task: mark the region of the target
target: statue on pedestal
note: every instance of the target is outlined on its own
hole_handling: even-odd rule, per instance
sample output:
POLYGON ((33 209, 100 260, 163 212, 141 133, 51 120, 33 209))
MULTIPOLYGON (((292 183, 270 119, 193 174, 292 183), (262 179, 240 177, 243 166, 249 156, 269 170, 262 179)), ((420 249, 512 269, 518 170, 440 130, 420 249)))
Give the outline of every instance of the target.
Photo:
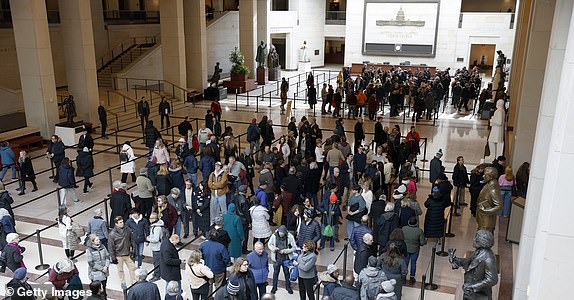
POLYGON ((304 41, 303 44, 300 49, 300 53, 299 62, 310 62, 310 60, 308 56, 307 49, 306 41, 304 41))
POLYGON ((487 230, 493 233, 496 225, 498 211, 499 212, 502 208, 501 193, 498 181, 498 171, 493 167, 487 167, 484 171, 483 179, 485 184, 478 196, 476 218, 479 230, 487 230))
POLYGON ((490 155, 489 158, 496 157, 503 155, 504 137, 504 127, 505 117, 504 100, 498 100, 496 103, 496 109, 493 115, 490 120, 491 130, 488 139, 488 143, 490 151, 490 155))
POLYGON ((222 70, 219 66, 221 65, 219 64, 221 63, 217 62, 214 68, 214 72, 212 76, 209 81, 209 87, 212 87, 214 84, 216 88, 217 87, 219 82, 222 70))
POLYGON ((506 57, 502 51, 500 50, 498 50, 497 53, 498 55, 496 68, 501 68, 501 70, 504 70, 504 67, 506 63, 506 57))
POLYGON ((476 249, 471 257, 467 258, 460 258, 455 256, 455 249, 449 249, 449 261, 453 269, 457 269, 461 267, 465 270, 463 289, 464 295, 463 299, 468 300, 492 300, 492 287, 498 283, 498 273, 496 263, 496 258, 491 248, 494 244, 494 238, 492 232, 485 230, 478 230, 475 234, 473 246, 476 249))
POLYGON ((279 56, 274 45, 272 44, 269 45, 270 51, 267 58, 267 66, 270 68, 280 68, 279 61, 279 56))
POLYGON ((75 103, 73 99, 74 99, 72 94, 69 97, 64 100, 61 104, 62 107, 63 105, 64 115, 66 116, 67 122, 65 122, 69 125, 73 125, 74 124, 74 120, 73 120, 77 115, 75 107, 75 103))
POLYGON ((267 49, 266 51, 267 46, 266 46, 264 41, 262 40, 260 43, 260 44, 257 49, 256 61, 258 64, 258 68, 262 68, 265 67, 265 63, 267 56, 267 49))

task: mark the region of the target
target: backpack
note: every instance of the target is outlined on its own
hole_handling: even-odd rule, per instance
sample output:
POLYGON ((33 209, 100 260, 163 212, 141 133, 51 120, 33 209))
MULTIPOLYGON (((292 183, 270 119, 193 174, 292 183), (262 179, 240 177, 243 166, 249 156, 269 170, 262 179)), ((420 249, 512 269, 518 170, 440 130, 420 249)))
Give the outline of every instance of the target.
POLYGON ((128 154, 126 150, 121 150, 123 151, 120 151, 119 155, 121 163, 122 162, 127 162, 129 158, 128 159, 128 154))
POLYGON ((377 299, 377 297, 380 291, 381 287, 381 283, 385 280, 385 275, 381 276, 380 272, 379 270, 379 274, 376 275, 378 276, 371 277, 367 277, 366 283, 364 284, 366 292, 367 299, 369 300, 373 300, 377 299))

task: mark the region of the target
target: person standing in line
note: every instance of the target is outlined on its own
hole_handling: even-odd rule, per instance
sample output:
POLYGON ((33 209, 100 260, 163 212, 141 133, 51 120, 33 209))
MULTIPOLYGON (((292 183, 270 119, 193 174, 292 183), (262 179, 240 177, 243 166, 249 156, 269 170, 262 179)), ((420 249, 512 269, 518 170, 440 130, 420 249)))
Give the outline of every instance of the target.
POLYGON ((149 247, 152 252, 154 271, 152 279, 149 281, 154 282, 160 279, 160 263, 161 253, 160 251, 161 243, 164 237, 164 232, 167 232, 167 229, 165 228, 163 220, 159 219, 157 213, 151 213, 149 218, 150 226, 150 234, 146 237, 146 241, 149 242, 149 247))
POLYGON ((46 153, 47 157, 51 159, 52 162, 55 169, 55 175, 50 177, 54 183, 57 183, 59 178, 59 168, 61 163, 65 157, 65 146, 62 141, 57 135, 53 135, 50 140, 48 144, 48 149, 46 153))
POLYGON ((144 245, 146 238, 150 233, 150 225, 148 220, 144 218, 140 212, 136 209, 132 209, 130 213, 130 218, 126 222, 126 224, 132 233, 132 237, 134 244, 134 248, 137 259, 137 266, 139 269, 142 265, 144 245))
POLYGON ((138 115, 140 118, 141 126, 143 132, 144 130, 144 124, 149 124, 149 120, 150 108, 149 103, 144 99, 146 98, 142 96, 140 101, 139 101, 137 105, 138 115))
POLYGON ((228 178, 227 180, 228 175, 227 171, 224 170, 221 162, 215 162, 215 170, 209 175, 208 184, 209 189, 212 191, 211 200, 211 224, 214 224, 215 219, 218 215, 218 207, 220 210, 220 215, 227 213, 226 196, 228 189, 228 178))
POLYGON ((253 274, 254 279, 259 295, 260 300, 266 292, 267 280, 269 273, 269 268, 268 257, 267 253, 264 248, 264 244, 260 242, 256 242, 254 248, 254 250, 246 256, 250 269, 253 274))
POLYGON ((443 155, 442 149, 439 149, 439 150, 435 155, 431 161, 430 164, 430 169, 429 180, 433 187, 435 186, 435 182, 439 176, 443 171, 443 168, 441 159, 443 155))
POLYGON ((65 252, 67 258, 71 259, 74 255, 74 251, 75 250, 71 249, 70 240, 68 237, 71 233, 72 229, 72 222, 73 222, 71 218, 68 214, 68 210, 66 206, 60 206, 58 213, 58 224, 59 234, 62 241, 62 246, 65 252))
POLYGON ((128 290, 127 300, 139 300, 158 299, 162 299, 157 285, 152 282, 148 282, 146 279, 149 273, 143 268, 139 268, 135 270, 137 282, 128 290))
POLYGON ((15 272, 18 268, 25 267, 23 254, 26 249, 18 244, 20 240, 18 233, 9 233, 6 238, 7 245, 3 249, 3 257, 5 257, 6 261, 5 263, 7 268, 13 272, 15 272))
POLYGON ((134 279, 134 274, 135 266, 130 257, 134 243, 131 232, 127 227, 126 229, 122 216, 117 216, 114 220, 115 225, 109 235, 108 247, 112 264, 116 264, 122 289, 126 291, 127 287, 124 271, 124 266, 127 266, 130 277, 130 286, 134 279))
POLYGON ((11 148, 8 142, 2 142, 0 145, 0 160, 2 165, 2 169, 0 175, 0 181, 4 180, 4 177, 7 172, 8 168, 11 168, 12 172, 12 179, 14 180, 18 179, 15 161, 15 154, 11 148))
POLYGON ((226 269, 230 262, 230 258, 227 249, 224 245, 217 241, 217 233, 214 229, 209 232, 209 239, 200 245, 200 250, 203 256, 206 266, 210 268, 214 274, 213 281, 212 280, 214 290, 218 288, 224 283, 226 275, 226 269))
POLYGON ((499 211, 498 215, 506 218, 510 216, 512 197, 512 191, 515 184, 515 180, 511 166, 506 166, 505 173, 499 176, 498 180, 500 187, 501 192, 501 196, 503 203, 503 209, 499 211))
POLYGON ((283 114, 285 113, 285 107, 284 107, 287 102, 288 93, 289 89, 289 83, 283 76, 280 88, 281 94, 281 98, 280 113, 283 114))
POLYGON ((205 265, 202 260, 202 253, 197 250, 191 250, 191 252, 186 265, 185 271, 190 287, 193 300, 207 300, 209 292, 209 282, 213 277, 214 275, 210 268, 205 265))
POLYGON ((154 201, 153 197, 155 192, 155 188, 152 183, 150 179, 147 177, 148 173, 148 169, 144 167, 140 169, 140 176, 138 176, 136 180, 136 184, 138 189, 138 194, 140 201, 140 211, 146 219, 150 216, 153 207, 154 201))
POLYGON ((20 156, 18 160, 18 164, 20 171, 20 192, 18 195, 25 195, 25 182, 28 181, 32 182, 33 186, 32 193, 38 190, 37 184, 35 180, 36 177, 35 174, 31 159, 28 156, 27 152, 23 150, 20 151, 20 156))
POLYGON ((271 293, 275 294, 277 290, 277 287, 280 270, 283 269, 284 277, 285 277, 286 289, 289 294, 293 294, 293 290, 291 288, 291 283, 289 279, 289 268, 284 264, 293 258, 293 253, 296 248, 296 242, 294 236, 288 231, 285 225, 281 225, 270 238, 267 246, 271 252, 271 259, 273 263, 273 280, 271 293))
POLYGON ((223 228, 228 234, 230 238, 230 242, 228 248, 229 255, 234 259, 236 259, 242 255, 242 244, 244 237, 243 227, 241 223, 240 217, 236 214, 237 208, 235 203, 230 203, 228 207, 228 212, 225 214, 223 216, 224 223, 223 228))
POLYGON ((77 146, 77 152, 81 152, 86 147, 88 148, 90 152, 92 152, 94 147, 94 141, 90 133, 87 129, 84 128, 84 130, 79 138, 79 140, 77 146))
POLYGON ((94 217, 88 221, 87 235, 93 234, 98 238, 103 246, 107 249, 109 232, 108 231, 108 226, 106 222, 102 217, 102 212, 101 208, 94 209, 94 217))
POLYGON ((404 226, 402 230, 404 234, 407 251, 405 258, 405 263, 408 268, 410 262, 410 278, 409 282, 411 285, 415 283, 416 265, 418 258, 421 246, 425 245, 426 242, 423 230, 418 226, 418 221, 416 216, 411 216, 408 222, 408 226, 404 226))
POLYGON ((110 207, 111 209, 110 220, 115 220, 116 216, 121 216, 126 222, 129 217, 130 210, 132 209, 130 196, 126 193, 126 184, 116 180, 113 184, 114 191, 111 195, 110 200, 110 207))
POLYGON ((89 193, 87 192, 92 189, 93 185, 89 178, 94 176, 93 170, 94 164, 93 158, 91 153, 87 147, 84 147, 83 151, 79 152, 76 163, 77 165, 76 176, 84 178, 84 181, 83 194, 89 193))
POLYGON ((298 258, 298 260, 294 262, 294 266, 298 268, 299 272, 298 283, 299 281, 299 289, 300 299, 303 300, 307 299, 311 300, 315 300, 313 289, 315 283, 317 279, 317 271, 316 267, 317 257, 315 253, 315 247, 316 243, 311 240, 306 240, 304 243, 302 248, 303 252, 298 258))
POLYGON ((219 122, 221 121, 222 108, 218 99, 214 99, 216 100, 213 100, 210 107, 216 121, 219 122))
POLYGON ((135 169, 135 161, 136 157, 132 148, 129 141, 126 141, 123 145, 120 154, 120 160, 121 162, 120 171, 122 175, 121 180, 122 183, 126 183, 128 174, 131 176, 132 182, 136 182, 135 169))
POLYGON ((359 118, 356 123, 354 129, 354 136, 355 140, 354 147, 354 152, 352 153, 357 153, 358 149, 362 144, 362 142, 365 138, 365 134, 363 124, 363 119, 359 118))
POLYGON ((102 284, 103 290, 103 295, 106 295, 106 285, 109 274, 110 257, 108 252, 106 248, 99 238, 95 234, 91 234, 87 236, 89 240, 86 247, 87 260, 88 264, 88 276, 91 282, 98 281, 102 284))
POLYGON ((60 201, 61 201, 60 205, 66 205, 66 200, 67 194, 71 196, 74 202, 79 202, 75 188, 76 187, 76 183, 74 175, 74 169, 71 164, 69 158, 65 157, 61 164, 60 163, 59 172, 58 184, 60 187, 59 191, 60 197, 60 201))
POLYGON ((162 96, 159 106, 159 112, 161 125, 161 129, 165 128, 164 127, 164 117, 166 120, 166 124, 169 129, 170 125, 170 122, 169 115, 171 112, 171 110, 169 102, 167 101, 165 96, 162 96))
POLYGON ((453 184, 456 187, 455 198, 454 202, 456 206, 454 207, 466 206, 465 199, 465 189, 470 183, 467 173, 467 170, 464 164, 464 160, 463 156, 457 156, 457 164, 454 166, 452 178, 453 184))
POLYGON ((102 140, 104 140, 108 139, 106 135, 106 130, 108 125, 107 122, 107 114, 106 110, 103 105, 105 103, 102 101, 100 101, 100 103, 98 107, 98 114, 99 120, 101 124, 101 134, 102 140))
POLYGON ((198 185, 198 175, 199 163, 196 157, 196 152, 194 148, 190 149, 190 155, 188 155, 185 159, 183 163, 183 167, 184 167, 189 179, 193 185, 193 187, 197 187, 198 185))
POLYGON ((272 233, 271 228, 269 224, 270 216, 266 207, 262 205, 261 200, 257 197, 255 197, 253 205, 249 210, 252 222, 252 228, 253 242, 254 246, 258 241, 265 244, 268 240, 272 233))
MULTIPOLYGON (((181 295, 181 265, 182 261, 179 257, 178 251, 176 245, 180 243, 180 237, 176 234, 172 234, 169 239, 166 239, 161 242, 160 250, 161 254, 160 270, 161 278, 166 281, 166 285, 171 281, 177 281, 179 289, 178 295, 181 295)), ((167 286, 166 288, 166 295, 167 293, 167 286)))
POLYGON ((147 124, 145 130, 145 144, 148 149, 149 149, 150 153, 150 157, 153 157, 154 147, 156 142, 161 136, 159 132, 155 126, 153 124, 153 120, 151 120, 146 123, 147 124))

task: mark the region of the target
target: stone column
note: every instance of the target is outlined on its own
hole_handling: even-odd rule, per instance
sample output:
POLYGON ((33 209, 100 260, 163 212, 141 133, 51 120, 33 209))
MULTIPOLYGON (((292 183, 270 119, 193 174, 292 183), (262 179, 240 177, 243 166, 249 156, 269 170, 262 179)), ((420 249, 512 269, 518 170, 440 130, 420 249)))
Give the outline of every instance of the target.
POLYGON ((92 24, 91 5, 90 0, 59 0, 59 5, 62 39, 65 57, 66 67, 66 73, 69 93, 74 96, 76 106, 77 116, 76 121, 82 120, 96 124, 98 121, 97 108, 99 104, 99 93, 97 81, 97 73, 95 60, 94 39, 92 24))
MULTIPOLYGON (((574 228, 571 224, 571 213, 574 208, 570 189, 572 168, 574 168, 574 108, 570 104, 574 88, 574 25, 572 21, 573 3, 568 0, 556 0, 555 5, 554 16, 547 62, 542 94, 538 115, 527 200, 519 249, 513 299, 546 299, 563 298, 571 292, 571 280, 574 267, 574 228)), ((554 5, 554 1, 537 2, 536 6, 541 8, 540 13, 544 14, 543 5, 554 5)), ((543 26, 544 18, 535 21, 535 25, 543 26)))
POLYGON ((178 86, 183 87, 187 86, 186 75, 186 59, 184 25, 184 13, 183 0, 162 0, 160 3, 160 16, 161 38, 162 50, 163 72, 164 79, 178 86))
POLYGON ((192 1, 184 1, 185 44, 186 56, 187 87, 193 89, 200 91, 207 87, 208 70, 207 61, 207 45, 205 9, 205 0, 196 0, 192 1))
POLYGON ((257 45, 257 21, 258 17, 257 0, 240 0, 239 5, 239 17, 240 39, 240 50, 244 56, 245 60, 245 64, 249 67, 250 73, 249 78, 255 78, 255 67, 256 65, 255 60, 257 45))
POLYGON ((44 0, 11 0, 10 4, 18 63, 26 117, 27 125, 39 129, 43 138, 48 139, 54 132, 55 125, 59 121, 53 62, 47 18, 46 4, 44 0))
MULTIPOLYGON (((103 55, 107 53, 109 48, 108 41, 108 37, 106 27, 104 20, 102 1, 100 0, 90 0, 91 4, 92 19, 92 23, 94 40, 94 45, 96 57, 96 60, 100 59, 103 55)), ((101 62, 96 61, 96 65, 100 65, 101 62)))
MULTIPOLYGON (((257 0, 257 39, 258 45, 262 39, 266 44, 270 44, 270 36, 268 24, 267 19, 268 13, 269 15, 271 5, 269 0, 257 0)), ((269 47, 267 50, 269 51, 269 47)))

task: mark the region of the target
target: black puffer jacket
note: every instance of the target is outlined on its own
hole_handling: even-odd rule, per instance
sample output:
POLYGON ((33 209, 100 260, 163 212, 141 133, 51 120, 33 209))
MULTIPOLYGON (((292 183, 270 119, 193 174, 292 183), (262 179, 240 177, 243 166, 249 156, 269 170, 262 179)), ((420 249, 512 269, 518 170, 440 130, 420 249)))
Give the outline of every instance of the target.
POLYGON ((156 128, 152 125, 147 125, 145 129, 145 143, 146 147, 150 148, 154 147, 155 143, 158 138, 160 138, 160 134, 156 128))
POLYGON ((445 202, 440 198, 440 194, 429 195, 429 196, 425 203, 427 210, 425 215, 424 228, 425 237, 430 238, 439 238, 443 237, 445 221, 444 214, 444 209, 450 206, 452 204, 449 202, 445 202))

